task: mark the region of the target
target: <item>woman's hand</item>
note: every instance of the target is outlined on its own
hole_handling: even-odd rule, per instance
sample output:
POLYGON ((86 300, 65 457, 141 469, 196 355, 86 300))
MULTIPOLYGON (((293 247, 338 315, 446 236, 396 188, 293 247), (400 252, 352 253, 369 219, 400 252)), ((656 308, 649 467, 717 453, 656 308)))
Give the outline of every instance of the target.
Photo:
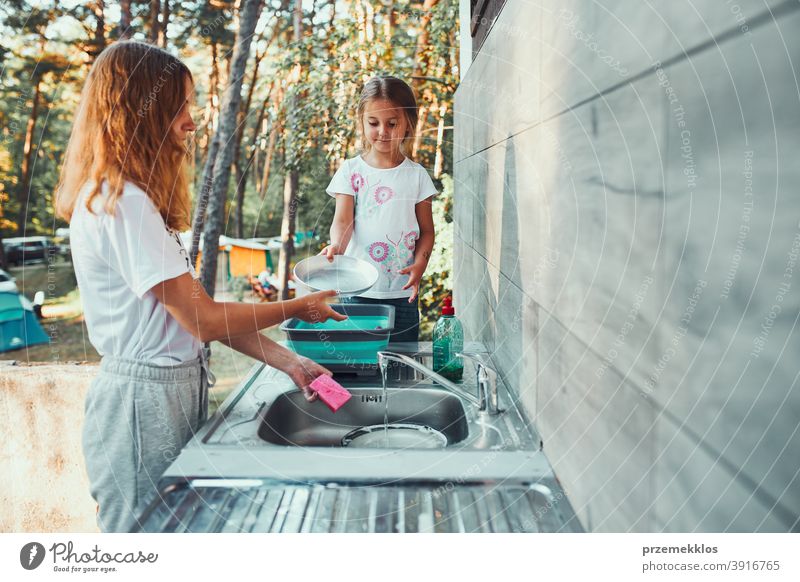
POLYGON ((342 249, 340 245, 336 244, 331 244, 322 249, 319 255, 325 255, 329 262, 333 262, 335 255, 340 255, 344 254, 344 249, 342 249))
POLYGON ((416 262, 409 266, 398 271, 399 274, 409 274, 409 279, 405 286, 401 287, 404 290, 412 287, 412 294, 409 298, 408 302, 411 303, 417 297, 421 280, 427 266, 427 261, 423 262, 416 262))
POLYGON ((326 290, 313 293, 293 300, 297 303, 298 307, 295 317, 307 322, 312 323, 322 322, 331 318, 337 321, 347 320, 346 316, 332 309, 330 305, 326 303, 326 299, 337 295, 337 292, 333 290, 326 290))
POLYGON ((294 361, 290 363, 284 371, 305 395, 306 400, 310 402, 316 400, 319 395, 309 388, 310 383, 321 375, 333 376, 328 369, 305 357, 301 356, 297 356, 294 361))

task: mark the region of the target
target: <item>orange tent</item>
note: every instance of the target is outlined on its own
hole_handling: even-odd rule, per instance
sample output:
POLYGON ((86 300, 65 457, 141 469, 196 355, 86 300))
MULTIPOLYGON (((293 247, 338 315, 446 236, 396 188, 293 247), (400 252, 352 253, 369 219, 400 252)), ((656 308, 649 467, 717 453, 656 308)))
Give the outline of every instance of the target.
MULTIPOLYGON (((274 270, 272 258, 268 246, 259 242, 220 236, 219 251, 226 255, 227 278, 242 276, 256 276, 266 269, 274 270)), ((199 251, 195 270, 200 271, 202 251, 199 251)))

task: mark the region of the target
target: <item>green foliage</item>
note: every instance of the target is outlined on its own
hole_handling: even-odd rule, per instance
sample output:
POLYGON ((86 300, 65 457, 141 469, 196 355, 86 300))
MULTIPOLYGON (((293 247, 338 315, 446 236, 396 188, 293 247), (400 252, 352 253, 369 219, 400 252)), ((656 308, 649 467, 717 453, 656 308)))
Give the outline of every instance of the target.
MULTIPOLYGON (((331 178, 327 171, 327 160, 324 152, 317 150, 306 153, 303 166, 308 170, 301 169, 299 180, 299 191, 296 224, 296 231, 303 232, 314 230, 327 238, 334 211, 334 200, 324 192, 331 178)), ((244 237, 267 237, 280 235, 283 207, 284 175, 280 168, 273 167, 269 187, 263 200, 258 195, 252 179, 248 182, 243 211, 244 217, 244 237)))
POLYGON ((430 340, 432 335, 432 329, 439 315, 439 307, 446 296, 452 294, 454 228, 452 216, 453 190, 453 180, 448 174, 441 177, 442 189, 439 195, 434 198, 432 207, 436 239, 434 247, 427 269, 420 286, 420 310, 422 315, 420 325, 420 335, 422 340, 430 340))
MULTIPOLYGON (((300 180, 296 224, 297 231, 315 230, 323 240, 327 238, 335 204, 324 191, 339 161, 358 152, 355 112, 360 87, 369 76, 390 73, 413 83, 419 104, 428 114, 415 160, 434 173, 439 105, 445 105, 444 127, 452 127, 452 97, 458 82, 457 59, 457 3, 453 0, 441 0, 430 12, 427 44, 418 56, 416 45, 422 22, 421 0, 386 3, 371 2, 374 13, 367 13, 367 3, 304 3, 303 40, 294 43, 291 13, 295 2, 266 0, 252 52, 265 55, 254 87, 251 109, 244 113, 241 161, 249 160, 256 147, 261 148, 260 166, 250 169, 243 208, 245 237, 262 237, 279 235, 282 217, 285 167, 298 167, 300 180), (266 191, 263 200, 257 191, 254 176, 262 176, 266 142, 274 128, 278 128, 266 191), (423 63, 417 81, 410 79, 418 62, 423 63), (391 27, 387 27, 390 5, 394 11, 391 27), (264 105, 264 115, 258 127, 259 113, 264 105)), ((30 196, 26 212, 29 234, 48 233, 65 224, 53 217, 52 200, 78 99, 90 65, 96 34, 95 6, 88 2, 8 0, 0 6, 0 28, 6 33, 0 41, 0 196, 1 201, 0 236, 14 234, 22 196, 19 188, 26 126, 31 116, 34 74, 42 80, 38 119, 34 128, 30 196)), ((193 72, 197 99, 195 115, 198 124, 196 173, 200 173, 204 164, 206 127, 214 121, 209 114, 211 44, 216 43, 220 76, 219 95, 224 91, 235 35, 237 1, 231 0, 176 0, 170 3, 168 49, 185 61, 193 72)), ((131 2, 133 39, 145 41, 150 21, 150 3, 131 2)), ((119 37, 118 11, 106 3, 104 33, 107 44, 119 37)), ((451 135, 447 129, 442 145, 441 174, 452 173, 451 135)), ((251 88, 253 58, 244 80, 243 96, 251 88)), ((234 210, 234 180, 230 182, 228 212, 234 210)), ((233 232, 233 221, 228 219, 226 234, 233 232)), ((435 254, 444 239, 440 230, 435 254)))
POLYGON ((184 48, 195 46, 209 46, 213 43, 219 44, 219 54, 232 53, 235 34, 231 24, 234 19, 235 7, 236 3, 232 0, 224 0, 184 2, 176 3, 172 0, 170 8, 172 12, 170 27, 173 31, 169 33, 177 47, 184 48))
MULTIPOLYGON (((426 114, 426 122, 416 160, 431 169, 435 162, 439 106, 445 105, 444 126, 452 127, 452 97, 458 82, 457 76, 456 27, 458 7, 454 1, 440 2, 431 12, 428 43, 419 55, 415 54, 415 45, 422 19, 421 3, 395 3, 395 21, 390 38, 385 35, 388 13, 376 10, 371 26, 365 28, 366 17, 362 3, 347 4, 347 11, 337 15, 333 25, 286 47, 279 69, 287 80, 286 93, 279 114, 287 122, 283 145, 286 151, 285 165, 304 167, 307 154, 315 150, 324 150, 330 159, 339 160, 353 155, 357 149, 355 111, 361 86, 371 75, 390 74, 415 84, 418 104, 426 114), (423 59, 425 66, 416 80, 410 78, 418 59, 423 59)), ((443 173, 451 172, 450 140, 445 137, 443 173)))
MULTIPOLYGON (((264 148, 274 127, 281 126, 270 171, 270 182, 263 200, 255 193, 254 180, 249 180, 243 210, 245 236, 276 236, 280 231, 283 203, 283 179, 289 168, 298 168, 300 180, 296 230, 315 230, 326 240, 334 209, 333 200, 323 191, 340 160, 355 155, 358 149, 355 113, 360 87, 366 79, 377 74, 393 74, 411 83, 416 59, 416 41, 422 19, 421 2, 393 3, 395 14, 390 38, 385 37, 387 10, 376 5, 371 39, 364 28, 365 16, 362 3, 339 4, 332 24, 329 4, 314 14, 315 27, 309 27, 309 18, 304 19, 304 36, 300 42, 292 41, 291 16, 285 13, 282 21, 265 30, 262 42, 254 43, 257 51, 269 42, 267 57, 261 67, 253 103, 262 103, 269 85, 270 93, 261 127, 253 127, 258 117, 255 111, 246 112, 246 128, 241 159, 247 159, 256 147, 264 148)), ((457 26, 457 3, 443 0, 432 11, 428 27, 429 39, 421 54, 425 64, 415 85, 419 106, 428 113, 415 160, 433 172, 435 164, 440 105, 445 107, 444 127, 452 128, 452 99, 457 83, 457 26)), ((452 145, 448 129, 442 142, 442 173, 452 172, 452 145)), ((253 174, 263 172, 259 166, 253 174)))
POLYGON ((75 82, 86 56, 83 42, 72 43, 70 33, 75 21, 69 10, 57 3, 34 3, 21 0, 13 0, 0 9, 0 29, 14 32, 3 36, 0 94, 0 185, 0 200, 3 206, 0 221, 0 236, 13 236, 19 226, 17 219, 22 209, 29 234, 51 234, 56 226, 52 205, 52 194, 58 179, 59 165, 68 139, 71 121, 80 88, 75 82), (29 180, 26 186, 23 174, 26 135, 30 131, 31 140, 29 180), (37 110, 34 123, 34 98, 37 110), (20 207, 24 200, 27 207, 20 207))

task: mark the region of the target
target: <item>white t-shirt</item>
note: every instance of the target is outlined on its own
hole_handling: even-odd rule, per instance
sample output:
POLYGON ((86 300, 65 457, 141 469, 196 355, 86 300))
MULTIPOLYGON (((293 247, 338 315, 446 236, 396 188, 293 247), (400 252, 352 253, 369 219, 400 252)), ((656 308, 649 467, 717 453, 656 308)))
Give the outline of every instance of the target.
POLYGON ((416 204, 438 193, 426 170, 419 164, 405 158, 403 162, 394 168, 382 169, 369 166, 360 155, 343 162, 336 172, 326 190, 332 196, 342 194, 354 196, 355 214, 354 232, 344 254, 365 260, 377 268, 381 275, 375 285, 361 296, 379 299, 409 297, 413 291, 401 289, 408 281, 408 275, 402 275, 397 272, 413 263, 415 245, 420 233, 415 211, 416 204))
POLYGON ((108 183, 104 182, 101 194, 93 200, 94 215, 86 209, 85 200, 91 186, 87 184, 81 191, 70 225, 71 251, 90 340, 99 354, 144 361, 155 365, 168 366, 198 358, 202 344, 173 318, 150 290, 156 284, 188 272, 196 279, 195 271, 177 232, 168 228, 155 206, 144 191, 131 183, 126 183, 112 217, 103 210, 104 198, 108 193, 108 183))

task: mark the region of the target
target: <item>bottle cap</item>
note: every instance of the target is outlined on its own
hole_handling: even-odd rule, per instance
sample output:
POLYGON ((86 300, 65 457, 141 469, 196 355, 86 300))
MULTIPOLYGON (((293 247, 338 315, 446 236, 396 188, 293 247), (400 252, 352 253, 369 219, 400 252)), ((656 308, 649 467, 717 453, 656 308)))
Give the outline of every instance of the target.
POLYGON ((452 297, 447 295, 443 301, 443 305, 441 311, 442 315, 448 315, 450 316, 455 315, 455 310, 452 304, 452 297))

